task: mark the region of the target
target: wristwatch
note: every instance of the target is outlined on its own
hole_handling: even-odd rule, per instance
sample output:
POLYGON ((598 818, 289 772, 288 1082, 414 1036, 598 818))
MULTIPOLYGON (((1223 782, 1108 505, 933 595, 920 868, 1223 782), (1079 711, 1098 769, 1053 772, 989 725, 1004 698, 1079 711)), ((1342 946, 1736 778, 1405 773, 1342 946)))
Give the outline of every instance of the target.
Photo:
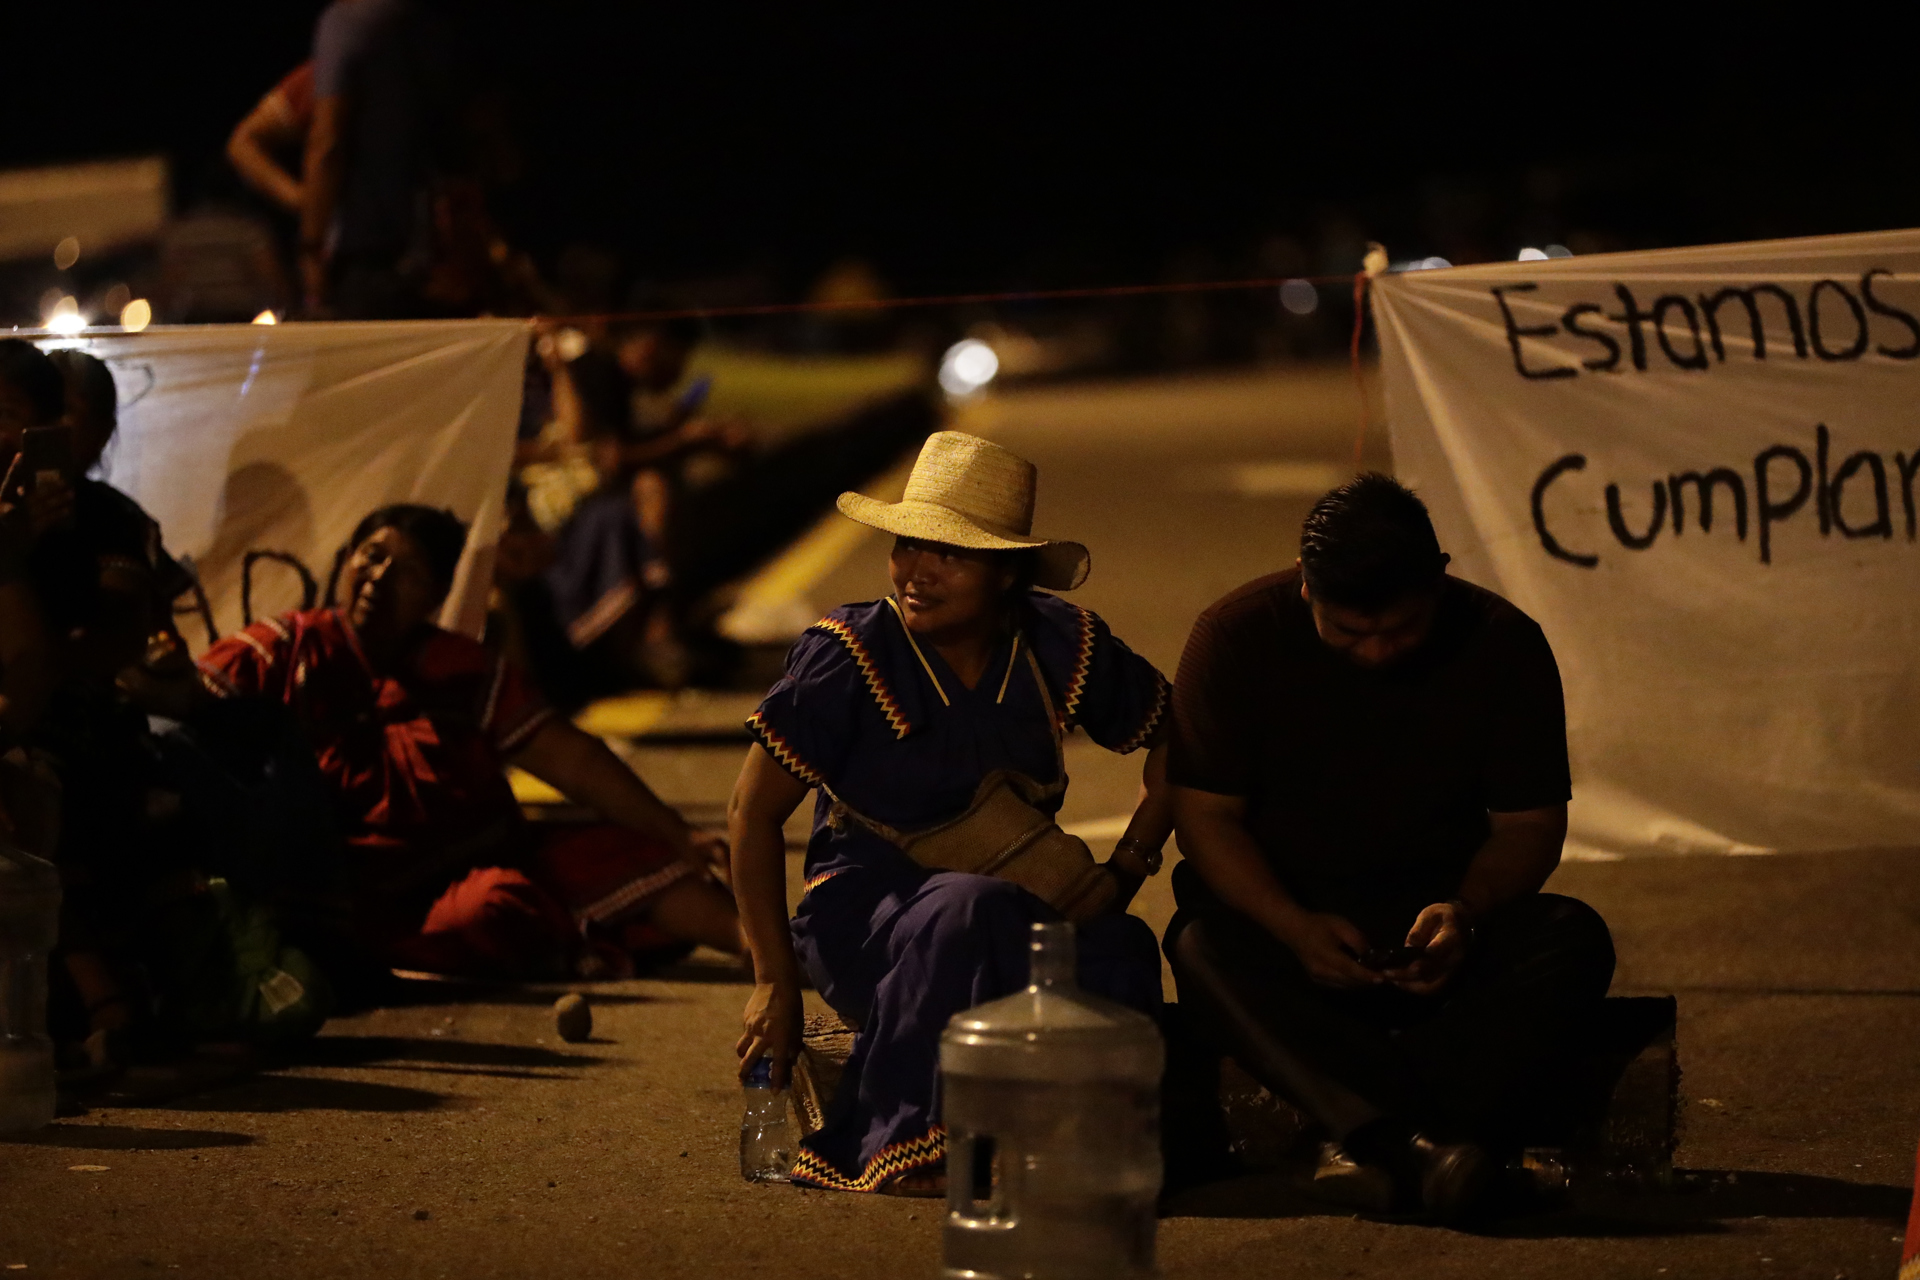
POLYGON ((1130 837, 1123 837, 1114 845, 1113 858, 1129 861, 1136 860, 1146 868, 1146 876, 1156 875, 1163 865, 1163 854, 1160 848, 1148 846, 1144 841, 1130 837))

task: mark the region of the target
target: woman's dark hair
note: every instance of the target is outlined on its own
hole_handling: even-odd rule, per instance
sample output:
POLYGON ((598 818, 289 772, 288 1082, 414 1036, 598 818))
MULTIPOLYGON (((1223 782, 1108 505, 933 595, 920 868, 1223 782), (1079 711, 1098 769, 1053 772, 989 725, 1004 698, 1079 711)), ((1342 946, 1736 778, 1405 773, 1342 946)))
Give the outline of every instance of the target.
POLYGON ((394 504, 377 509, 363 518, 336 556, 328 582, 326 598, 329 605, 335 604, 339 578, 346 561, 358 547, 382 530, 393 529, 404 535, 420 549, 442 597, 449 591, 467 538, 468 527, 450 511, 417 504, 394 504))
POLYGON ((1414 493, 1390 477, 1376 472, 1364 474, 1330 491, 1313 506, 1303 525, 1300 556, 1308 591, 1316 600, 1370 612, 1385 608, 1434 583, 1443 573, 1449 558, 1442 553, 1426 507, 1414 493))
POLYGON ((47 353, 48 358, 61 374, 67 387, 76 391, 89 413, 111 424, 117 419, 118 391, 114 377, 105 362, 89 353, 73 348, 61 348, 47 353))
POLYGON ((1010 567, 1013 573, 1013 580, 1005 594, 1010 599, 1021 600, 1034 589, 1036 576, 1039 570, 1037 549, 1021 549, 997 553, 1000 562, 1010 567))
POLYGON ((15 388, 28 398, 40 423, 50 425, 58 422, 64 414, 66 394, 65 383, 59 368, 38 348, 23 339, 0 338, 0 382, 15 388))

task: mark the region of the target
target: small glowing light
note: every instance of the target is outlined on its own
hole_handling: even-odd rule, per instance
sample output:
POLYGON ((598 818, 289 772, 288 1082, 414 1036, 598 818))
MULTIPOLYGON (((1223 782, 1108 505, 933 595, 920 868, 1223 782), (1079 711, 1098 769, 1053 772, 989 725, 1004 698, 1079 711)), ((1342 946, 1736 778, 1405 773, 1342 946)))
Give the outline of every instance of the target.
POLYGON ((1566 246, 1557 244, 1547 244, 1544 251, 1547 257, 1553 259, 1574 257, 1573 252, 1566 246))
POLYGON ((254 317, 251 323, 258 325, 274 325, 278 323, 278 317, 272 309, 264 310, 254 317))
POLYGON ((63 271, 72 268, 80 257, 81 245, 77 237, 69 236, 60 240, 54 251, 53 258, 56 268, 63 271))
POLYGON ((556 332, 554 340, 555 348, 562 359, 569 363, 579 358, 589 349, 590 342, 586 334, 577 328, 567 327, 556 332))
POLYGON ((152 317, 151 305, 146 299, 136 298, 128 302, 120 311, 120 325, 129 332, 139 332, 150 324, 152 317))
POLYGON ((1291 279, 1284 282, 1279 289, 1280 302, 1283 308, 1292 314, 1304 316, 1314 312, 1318 303, 1317 291, 1312 283, 1303 279, 1291 279))
POLYGON ((78 312, 77 300, 70 295, 61 297, 45 320, 44 328, 51 332, 63 334, 72 334, 87 328, 87 319, 78 312))
POLYGON ((939 384, 951 396, 964 397, 977 392, 995 377, 999 369, 999 359, 991 346, 977 339, 968 338, 954 344, 944 355, 938 375, 939 384))
POLYGON ((1550 255, 1538 248, 1531 247, 1522 247, 1517 256, 1517 261, 1546 261, 1550 255))

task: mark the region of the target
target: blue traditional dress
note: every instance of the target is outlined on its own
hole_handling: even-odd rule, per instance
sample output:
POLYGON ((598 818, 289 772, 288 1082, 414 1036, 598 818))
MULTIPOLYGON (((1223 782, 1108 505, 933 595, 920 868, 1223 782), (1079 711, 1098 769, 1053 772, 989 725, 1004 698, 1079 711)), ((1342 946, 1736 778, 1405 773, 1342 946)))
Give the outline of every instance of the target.
MULTIPOLYGON (((967 689, 931 646, 916 645, 891 599, 838 608, 801 637, 788 656, 786 672, 747 723, 761 745, 793 775, 819 791, 806 861, 806 890, 791 927, 799 960, 824 999, 859 1033, 822 1130, 805 1140, 793 1170, 796 1183, 867 1192, 897 1176, 944 1163, 945 1142, 937 1094, 938 1038, 952 1014, 1021 989, 1028 979, 1029 925, 1061 917, 1038 897, 1003 879, 927 869, 858 822, 833 822, 829 789, 857 813, 902 831, 931 827, 965 811, 986 774, 1010 768, 1044 784, 1060 780, 1060 762, 1048 705, 1102 746, 1126 754, 1152 741, 1167 715, 1171 687, 1154 667, 1113 636, 1097 615, 1037 590, 1023 600, 1014 632, 1002 640, 977 686, 967 689), (1043 697, 1029 650, 1049 688, 1043 697)), ((1086 988, 1155 1016, 1160 1003, 1160 962, 1151 928, 1138 918, 1114 913, 1079 925, 1079 979, 1086 988)), ((1057 813, 1061 795, 1039 805, 1057 813)))

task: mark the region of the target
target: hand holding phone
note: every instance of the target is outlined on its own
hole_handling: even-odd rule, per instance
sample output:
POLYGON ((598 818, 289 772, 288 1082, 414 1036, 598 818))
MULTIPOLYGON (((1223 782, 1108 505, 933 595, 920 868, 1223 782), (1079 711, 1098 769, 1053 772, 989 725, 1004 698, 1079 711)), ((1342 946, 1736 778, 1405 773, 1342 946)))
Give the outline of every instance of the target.
POLYGON ((24 489, 32 530, 36 537, 50 529, 72 527, 74 515, 74 454, 71 428, 66 426, 29 428, 25 431, 19 460, 12 474, 24 489))
POLYGON ((1377 972, 1384 972, 1405 969, 1417 963, 1425 953, 1425 948, 1397 946, 1370 948, 1359 957, 1362 965, 1377 972))

